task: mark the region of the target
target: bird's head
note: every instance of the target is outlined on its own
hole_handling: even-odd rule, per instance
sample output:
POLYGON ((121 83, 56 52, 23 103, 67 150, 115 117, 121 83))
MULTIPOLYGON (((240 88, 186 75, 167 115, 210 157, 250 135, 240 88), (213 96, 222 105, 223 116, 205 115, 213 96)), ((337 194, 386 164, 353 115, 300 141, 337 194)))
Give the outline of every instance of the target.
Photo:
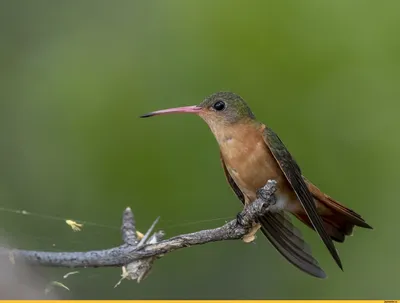
POLYGON ((198 105, 173 108, 151 112, 141 116, 142 118, 165 114, 180 113, 189 113, 196 114, 202 118, 210 127, 213 131, 217 128, 227 126, 241 122, 255 119, 254 115, 247 104, 239 95, 229 92, 217 92, 206 98, 198 105))

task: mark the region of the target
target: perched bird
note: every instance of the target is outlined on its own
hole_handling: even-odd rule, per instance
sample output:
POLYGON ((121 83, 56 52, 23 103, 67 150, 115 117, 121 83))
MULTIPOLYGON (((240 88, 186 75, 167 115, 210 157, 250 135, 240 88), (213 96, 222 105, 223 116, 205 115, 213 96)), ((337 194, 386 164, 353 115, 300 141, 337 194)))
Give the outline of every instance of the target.
POLYGON ((326 275, 312 255, 309 247, 305 242, 300 232, 291 222, 289 212, 317 232, 339 267, 343 270, 342 264, 333 242, 344 242, 345 237, 352 234, 354 226, 372 229, 359 214, 341 204, 325 194, 303 176, 298 165, 277 135, 264 124, 256 120, 255 116, 247 104, 239 95, 229 92, 218 92, 208 97, 197 106, 189 106, 156 111, 140 116, 145 117, 174 113, 193 113, 201 117, 208 125, 219 144, 222 166, 228 182, 239 199, 245 205, 252 202, 256 199, 256 192, 270 180, 277 180, 276 202, 254 227, 250 233, 243 238, 246 243, 254 240, 256 231, 260 229, 277 250, 291 263, 306 273, 319 278, 325 278, 326 275))

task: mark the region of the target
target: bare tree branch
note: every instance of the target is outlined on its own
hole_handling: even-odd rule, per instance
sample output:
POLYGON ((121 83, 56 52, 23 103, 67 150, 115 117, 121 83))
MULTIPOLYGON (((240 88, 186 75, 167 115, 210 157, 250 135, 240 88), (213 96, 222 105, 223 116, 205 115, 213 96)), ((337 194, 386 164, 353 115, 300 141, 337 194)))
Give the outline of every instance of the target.
POLYGON ((129 207, 123 212, 123 220, 121 230, 124 243, 120 246, 108 249, 83 252, 50 252, 0 248, 0 255, 7 256, 15 263, 22 262, 34 265, 57 267, 81 268, 92 267, 123 267, 123 278, 135 280, 139 282, 145 278, 150 271, 153 263, 156 259, 161 257, 170 252, 187 247, 225 240, 237 240, 243 238, 257 222, 257 218, 267 212, 270 205, 275 204, 275 199, 276 181, 269 180, 266 185, 257 192, 257 199, 251 204, 246 206, 238 216, 240 217, 240 225, 237 220, 233 220, 220 227, 177 236, 171 238, 166 240, 162 240, 164 234, 162 231, 156 232, 150 237, 151 232, 158 221, 158 217, 146 234, 140 240, 136 231, 134 215, 129 207))

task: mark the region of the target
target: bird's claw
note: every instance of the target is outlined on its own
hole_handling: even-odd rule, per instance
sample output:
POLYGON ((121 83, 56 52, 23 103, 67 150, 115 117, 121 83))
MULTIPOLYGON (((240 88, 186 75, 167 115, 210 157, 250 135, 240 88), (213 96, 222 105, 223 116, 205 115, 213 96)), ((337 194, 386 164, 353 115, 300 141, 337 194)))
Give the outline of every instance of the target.
POLYGON ((236 224, 240 226, 244 226, 244 220, 243 216, 241 212, 239 212, 236 217, 236 224))
POLYGON ((262 211, 266 212, 270 211, 271 207, 275 205, 276 203, 276 198, 275 194, 269 195, 266 192, 264 188, 260 188, 262 189, 257 190, 256 194, 258 199, 260 199, 264 202, 262 207, 262 211))
POLYGON ((274 205, 276 202, 276 198, 274 194, 272 195, 268 194, 265 190, 264 188, 261 188, 257 190, 256 193, 257 198, 261 199, 266 202, 267 201, 270 203, 268 204, 274 205))

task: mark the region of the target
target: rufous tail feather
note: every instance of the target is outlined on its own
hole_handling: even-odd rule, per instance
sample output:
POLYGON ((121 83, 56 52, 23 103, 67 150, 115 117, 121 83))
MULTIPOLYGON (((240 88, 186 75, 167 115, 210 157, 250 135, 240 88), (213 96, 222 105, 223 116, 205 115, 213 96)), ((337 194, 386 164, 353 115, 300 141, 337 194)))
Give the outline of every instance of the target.
MULTIPOLYGON (((332 240, 339 242, 344 242, 346 236, 351 236, 355 225, 356 226, 371 229, 372 228, 359 214, 336 201, 332 198, 325 194, 305 178, 304 179, 317 204, 317 208, 323 221, 325 228, 332 240)), ((295 216, 306 225, 313 229, 313 226, 305 213, 294 213, 295 216)))

